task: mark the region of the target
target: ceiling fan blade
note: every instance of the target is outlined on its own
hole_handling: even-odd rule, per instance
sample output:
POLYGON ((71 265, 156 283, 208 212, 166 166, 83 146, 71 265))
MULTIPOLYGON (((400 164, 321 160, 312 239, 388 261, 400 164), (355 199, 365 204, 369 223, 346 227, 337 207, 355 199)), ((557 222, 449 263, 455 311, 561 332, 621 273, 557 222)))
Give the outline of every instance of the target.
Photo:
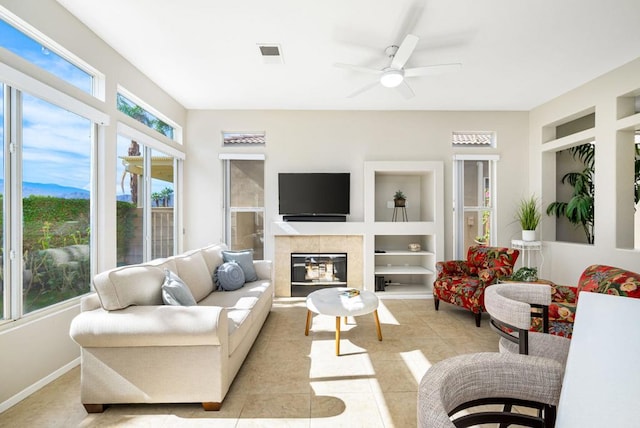
POLYGON ((404 70, 404 76, 407 77, 425 76, 430 75, 434 75, 457 71, 461 68, 462 64, 458 63, 454 63, 450 64, 442 64, 429 66, 410 68, 404 70))
POLYGON ((395 88, 405 99, 409 99, 413 97, 414 97, 415 94, 410 86, 407 83, 405 79, 402 83, 395 88))
POLYGON ((426 0, 415 0, 407 9, 401 24, 396 34, 397 36, 395 39, 396 41, 408 34, 414 34, 417 26, 422 17, 424 13, 425 6, 426 0))
POLYGON ((363 87, 347 96, 347 98, 353 98, 360 94, 369 90, 373 88, 379 84, 379 81, 375 81, 363 87))
POLYGON ((336 67, 354 71, 362 72, 372 74, 381 74, 382 72, 381 70, 365 67, 350 64, 338 63, 334 63, 335 68, 336 67))
POLYGON ((413 52, 419 40, 417 36, 411 34, 407 34, 407 35, 401 44, 391 62, 390 68, 394 68, 399 69, 403 68, 413 52))

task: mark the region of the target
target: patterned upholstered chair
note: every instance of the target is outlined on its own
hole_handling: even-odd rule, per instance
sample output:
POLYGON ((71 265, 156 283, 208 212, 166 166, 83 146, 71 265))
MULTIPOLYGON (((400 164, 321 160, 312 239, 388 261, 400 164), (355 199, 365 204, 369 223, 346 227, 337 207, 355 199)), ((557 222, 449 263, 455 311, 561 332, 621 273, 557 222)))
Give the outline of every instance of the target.
POLYGON ((476 325, 480 327, 481 315, 484 310, 484 291, 486 287, 497 282, 501 278, 510 276, 519 254, 519 250, 503 247, 472 246, 468 248, 467 260, 457 260, 436 262, 437 276, 433 286, 435 310, 438 310, 440 300, 468 309, 475 314, 476 325))
MULTIPOLYGON (((619 268, 610 266, 596 264, 588 267, 584 270, 576 286, 569 286, 555 285, 552 289, 552 299, 549 309, 549 333, 571 338, 578 300, 580 292, 596 292, 635 298, 640 298, 640 274, 619 268)), ((542 324, 536 320, 532 329, 536 331, 542 331, 542 324)))

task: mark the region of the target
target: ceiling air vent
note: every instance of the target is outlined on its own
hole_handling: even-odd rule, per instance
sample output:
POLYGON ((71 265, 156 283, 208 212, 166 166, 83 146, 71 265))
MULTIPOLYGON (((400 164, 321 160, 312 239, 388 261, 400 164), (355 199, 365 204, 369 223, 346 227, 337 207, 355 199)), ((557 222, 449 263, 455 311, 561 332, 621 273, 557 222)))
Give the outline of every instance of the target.
POLYGON ((281 49, 278 44, 258 44, 263 64, 283 64, 283 59, 281 49))

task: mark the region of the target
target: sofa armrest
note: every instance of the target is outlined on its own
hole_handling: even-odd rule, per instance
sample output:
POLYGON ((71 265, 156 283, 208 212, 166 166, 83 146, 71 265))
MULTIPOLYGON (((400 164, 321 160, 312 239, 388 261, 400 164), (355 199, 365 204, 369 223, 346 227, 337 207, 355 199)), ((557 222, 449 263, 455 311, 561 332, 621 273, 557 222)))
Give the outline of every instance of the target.
POLYGON ((101 303, 97 293, 94 292, 82 297, 80 302, 80 306, 81 312, 89 311, 101 308, 101 303))
POLYGON ((263 280, 271 280, 272 265, 272 261, 268 260, 257 260, 253 262, 256 272, 258 279, 263 280))
POLYGON ((227 311, 224 307, 207 306, 131 306, 125 309, 114 311, 98 309, 81 313, 73 319, 70 329, 70 337, 82 347, 124 347, 220 345, 228 343, 228 326, 227 311))

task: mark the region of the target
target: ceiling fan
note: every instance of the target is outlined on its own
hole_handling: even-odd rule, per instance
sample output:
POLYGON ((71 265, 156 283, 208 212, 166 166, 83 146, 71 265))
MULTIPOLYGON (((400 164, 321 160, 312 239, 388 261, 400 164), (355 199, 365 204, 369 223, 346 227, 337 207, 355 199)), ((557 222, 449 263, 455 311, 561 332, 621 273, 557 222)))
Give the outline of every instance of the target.
POLYGON ((393 45, 386 48, 385 53, 391 60, 389 65, 381 70, 349 64, 339 63, 333 64, 337 67, 377 75, 379 79, 348 95, 348 99, 354 97, 380 84, 381 85, 388 88, 395 88, 401 95, 407 99, 412 98, 415 94, 411 88, 407 83, 405 78, 440 74, 455 71, 460 69, 461 63, 442 64, 427 66, 408 68, 404 68, 414 51, 420 38, 411 34, 407 34, 400 46, 393 45))

